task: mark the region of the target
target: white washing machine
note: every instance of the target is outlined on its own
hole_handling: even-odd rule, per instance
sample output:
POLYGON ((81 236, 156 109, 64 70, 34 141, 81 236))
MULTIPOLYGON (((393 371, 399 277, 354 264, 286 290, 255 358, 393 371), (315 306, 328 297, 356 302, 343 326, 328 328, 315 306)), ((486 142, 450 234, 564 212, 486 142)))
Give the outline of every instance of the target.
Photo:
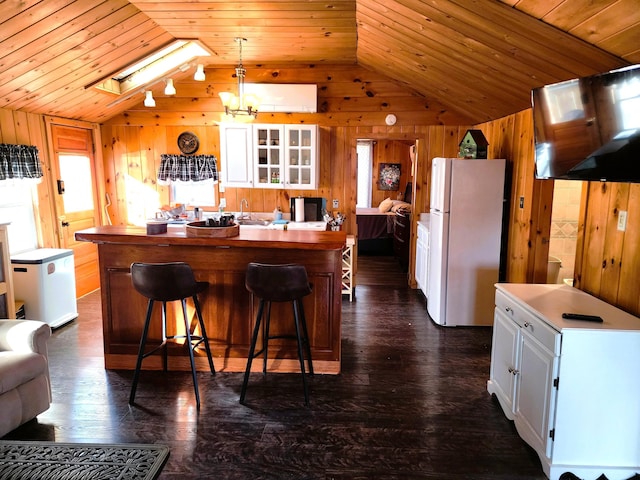
POLYGON ((48 324, 54 329, 73 320, 78 317, 75 287, 75 276, 73 251, 69 249, 60 249, 42 248, 18 254, 11 256, 12 272, 14 286, 15 300, 24 302, 25 318, 42 321, 48 324))

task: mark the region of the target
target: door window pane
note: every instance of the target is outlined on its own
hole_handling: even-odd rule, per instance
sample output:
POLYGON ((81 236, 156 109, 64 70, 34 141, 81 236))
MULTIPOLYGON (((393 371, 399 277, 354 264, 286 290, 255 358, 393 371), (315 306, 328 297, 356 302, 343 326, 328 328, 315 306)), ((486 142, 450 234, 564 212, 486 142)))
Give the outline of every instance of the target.
POLYGON ((64 181, 64 194, 62 195, 64 208, 65 213, 70 213, 94 209, 93 193, 92 188, 92 176, 90 158, 82 155, 71 155, 59 154, 59 161, 61 180, 64 181))

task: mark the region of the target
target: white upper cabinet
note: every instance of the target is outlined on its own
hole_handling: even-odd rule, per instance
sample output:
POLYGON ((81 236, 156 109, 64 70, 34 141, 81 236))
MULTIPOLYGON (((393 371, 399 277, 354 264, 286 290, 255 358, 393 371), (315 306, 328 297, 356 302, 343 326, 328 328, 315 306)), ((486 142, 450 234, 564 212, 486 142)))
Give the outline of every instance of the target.
POLYGON ((254 142, 253 146, 254 162, 254 176, 257 181, 255 187, 260 188, 282 188, 284 184, 284 150, 283 146, 284 138, 284 126, 275 124, 269 125, 261 125, 255 124, 253 128, 254 142))
POLYGON ((287 188, 306 189, 317 189, 317 125, 300 126, 298 125, 285 125, 285 134, 286 138, 285 147, 285 184, 287 188))
POLYGON ((222 180, 225 186, 238 187, 270 188, 317 189, 317 125, 249 124, 220 124, 222 180))
POLYGON ((231 124, 220 124, 221 175, 221 178, 224 186, 239 187, 253 187, 253 162, 252 147, 253 141, 251 125, 229 123, 231 124))

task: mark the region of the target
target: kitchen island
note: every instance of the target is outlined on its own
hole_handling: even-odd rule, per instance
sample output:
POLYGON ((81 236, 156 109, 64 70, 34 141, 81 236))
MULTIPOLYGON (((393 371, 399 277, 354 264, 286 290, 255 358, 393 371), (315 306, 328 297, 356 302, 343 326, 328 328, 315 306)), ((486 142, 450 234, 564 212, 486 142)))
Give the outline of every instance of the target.
MULTIPOLYGON (((250 262, 273 263, 296 263, 305 265, 314 292, 303 300, 309 332, 314 368, 317 373, 336 374, 340 372, 341 316, 341 263, 346 237, 345 232, 256 229, 241 229, 238 236, 228 238, 190 237, 182 229, 156 235, 147 235, 145 228, 124 226, 103 226, 76 232, 76 240, 96 243, 98 247, 101 290, 105 368, 110 369, 134 369, 146 311, 147 299, 134 290, 131 283, 130 266, 134 261, 151 263, 181 261, 190 264, 197 280, 210 282, 209 289, 199 297, 216 370, 237 372, 244 371, 258 302, 246 289, 244 283, 246 266, 250 262)), ((283 372, 299 372, 295 342, 276 340, 269 343, 269 370, 283 372)), ((293 326, 291 304, 273 304, 271 332, 291 333, 293 326)), ((173 370, 190 370, 188 352, 184 346, 172 344, 169 349, 168 369, 173 370)), ((179 334, 184 331, 179 302, 174 302, 168 312, 170 334, 179 334)), ((150 330, 150 338, 161 338, 160 304, 153 307, 157 318, 150 330)), ((143 369, 162 369, 161 355, 152 355, 143 362, 143 369)), ((195 362, 198 370, 205 371, 209 368, 202 348, 195 362)), ((260 371, 262 362, 254 362, 255 369, 260 371)))

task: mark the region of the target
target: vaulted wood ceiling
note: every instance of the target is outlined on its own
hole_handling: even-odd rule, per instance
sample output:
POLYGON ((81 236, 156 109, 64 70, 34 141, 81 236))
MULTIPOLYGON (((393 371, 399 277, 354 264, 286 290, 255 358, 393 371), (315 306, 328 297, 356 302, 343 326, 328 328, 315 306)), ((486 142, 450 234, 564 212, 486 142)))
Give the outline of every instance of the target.
POLYGON ((114 103, 114 97, 87 87, 176 38, 200 38, 215 54, 206 61, 210 67, 237 64, 238 49, 233 37, 242 36, 248 40, 243 49, 244 65, 305 64, 357 64, 383 74, 416 94, 439 101, 453 111, 466 114, 472 122, 485 122, 529 107, 530 88, 640 62, 640 11, 637 0, 312 0, 301 1, 155 0, 3 0, 0 5, 0 107, 91 121, 103 121, 140 102, 139 97, 114 103))

